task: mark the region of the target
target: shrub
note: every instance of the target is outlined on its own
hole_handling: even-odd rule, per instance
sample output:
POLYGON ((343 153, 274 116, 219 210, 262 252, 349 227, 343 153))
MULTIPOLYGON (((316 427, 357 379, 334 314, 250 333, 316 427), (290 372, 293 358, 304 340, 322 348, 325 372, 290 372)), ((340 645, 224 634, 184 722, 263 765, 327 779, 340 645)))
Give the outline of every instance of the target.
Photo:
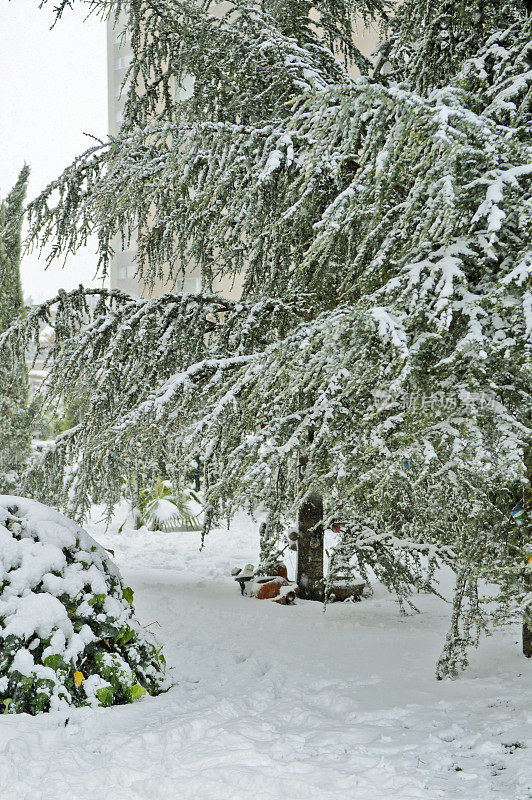
POLYGON ((138 504, 134 511, 138 528, 145 523, 151 530, 172 531, 181 529, 189 531, 200 530, 202 526, 199 519, 201 504, 200 497, 191 489, 173 487, 171 481, 159 479, 151 489, 141 489, 138 504))
POLYGON ((124 586, 119 571, 106 552, 78 525, 47 506, 25 498, 0 495, 0 712, 9 713, 27 712, 32 714, 72 706, 106 706, 131 702, 146 693, 157 694, 165 688, 165 661, 153 637, 141 627, 134 615, 132 589, 124 586))

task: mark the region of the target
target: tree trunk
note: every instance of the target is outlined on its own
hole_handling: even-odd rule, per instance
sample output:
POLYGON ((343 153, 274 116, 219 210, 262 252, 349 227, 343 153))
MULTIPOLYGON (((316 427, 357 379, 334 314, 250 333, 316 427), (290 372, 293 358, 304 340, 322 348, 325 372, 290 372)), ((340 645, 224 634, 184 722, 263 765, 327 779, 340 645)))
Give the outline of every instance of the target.
MULTIPOLYGON (((523 653, 527 658, 532 658, 532 608, 529 606, 524 616, 522 631, 522 645, 523 653)), ((527 557, 527 561, 524 568, 524 580, 526 589, 532 593, 532 553, 528 550, 527 557)), ((529 447, 525 454, 525 460, 527 471, 527 476, 530 482, 532 478, 532 448, 529 447)), ((530 493, 522 499, 524 499, 523 505, 529 508, 531 499, 530 493)), ((530 527, 528 527, 526 533, 526 539, 530 539, 530 527)), ((532 2, 526 6, 530 14, 532 6, 532 2)))
MULTIPOLYGON (((522 628, 522 637, 523 653, 527 658, 532 658, 532 613, 528 610, 522 628)), ((530 556, 527 564, 525 567, 525 584, 529 592, 532 592, 532 556, 530 556)))
POLYGON ((525 622, 522 627, 522 632, 523 652, 526 657, 532 658, 532 625, 528 624, 525 622))
POLYGON ((321 523, 323 519, 323 499, 321 495, 314 492, 300 508, 298 518, 297 582, 299 586, 299 598, 323 601, 324 597, 324 537, 321 523))

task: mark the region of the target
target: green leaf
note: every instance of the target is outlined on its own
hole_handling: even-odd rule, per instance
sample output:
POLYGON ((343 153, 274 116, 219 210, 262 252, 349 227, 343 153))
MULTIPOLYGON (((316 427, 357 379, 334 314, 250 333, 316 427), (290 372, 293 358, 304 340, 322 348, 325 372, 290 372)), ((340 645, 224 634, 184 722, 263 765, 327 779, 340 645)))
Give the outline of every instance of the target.
MULTIPOLYGON (((121 630, 116 626, 106 621, 104 622, 98 622, 98 632, 103 639, 103 637, 110 638, 114 638, 118 636, 121 630)), ((113 619, 111 617, 107 617, 107 620, 113 619)))
POLYGON ((90 606, 94 606, 97 604, 103 604, 105 600, 106 596, 105 594, 95 594, 88 602, 90 606))
POLYGON ((141 697, 146 694, 146 689, 137 683, 127 689, 127 695, 131 702, 135 701, 141 697))
POLYGON ((125 587, 123 590, 123 597, 131 606, 133 603, 133 599, 134 591, 129 587, 125 587))
POLYGON ((60 669, 66 669, 67 665, 61 655, 57 654, 52 654, 43 659, 44 665, 49 667, 56 671, 60 669))
POLYGON ((124 627, 119 633, 115 640, 118 646, 123 646, 134 637, 135 631, 128 627, 124 627))
POLYGON ((4 704, 4 712, 2 713, 8 713, 9 707, 10 706, 12 702, 12 698, 5 698, 0 701, 0 702, 4 704))
POLYGON ((112 686, 107 686, 99 689, 95 692, 102 706, 111 706, 113 702, 114 698, 114 692, 112 686))

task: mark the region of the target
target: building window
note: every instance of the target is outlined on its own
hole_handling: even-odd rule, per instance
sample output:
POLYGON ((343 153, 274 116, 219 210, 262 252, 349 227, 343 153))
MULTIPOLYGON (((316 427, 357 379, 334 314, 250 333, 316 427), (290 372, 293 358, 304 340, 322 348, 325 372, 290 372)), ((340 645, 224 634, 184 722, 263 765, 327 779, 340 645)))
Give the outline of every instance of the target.
POLYGON ((127 273, 127 267, 125 266, 119 266, 117 272, 117 276, 119 280, 126 280, 128 276, 127 273))
POLYGON ((192 277, 190 278, 184 278, 181 290, 183 294, 195 294, 201 292, 201 278, 197 277, 192 277))
POLYGON ((175 76, 173 79, 173 98, 174 102, 183 102, 189 99, 193 96, 194 92, 195 80, 194 76, 186 75, 182 78, 182 83, 178 84, 175 76))

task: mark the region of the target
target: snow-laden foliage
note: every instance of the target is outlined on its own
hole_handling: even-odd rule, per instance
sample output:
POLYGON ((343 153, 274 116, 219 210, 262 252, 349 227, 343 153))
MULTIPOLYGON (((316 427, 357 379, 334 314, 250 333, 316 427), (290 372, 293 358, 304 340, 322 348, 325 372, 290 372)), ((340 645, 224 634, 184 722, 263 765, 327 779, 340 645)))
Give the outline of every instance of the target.
POLYGON ((131 702, 146 693, 156 694, 164 687, 164 659, 153 638, 140 625, 134 615, 132 604, 133 591, 124 586, 119 572, 105 551, 81 528, 52 509, 25 498, 0 495, 0 701, 3 713, 36 713, 76 705, 106 706, 131 702))
POLYGON ((153 531, 197 530, 201 529, 199 517, 202 508, 200 499, 196 493, 190 489, 173 487, 170 481, 159 478, 151 488, 145 487, 139 491, 138 505, 132 509, 136 527, 147 526, 153 531))
MULTIPOLYGON (((20 469, 28 455, 31 429, 28 405, 28 372, 23 355, 13 343, 14 351, 6 348, 0 355, 0 489, 6 490, 16 479, 16 471, 20 469)), ((24 214, 24 203, 29 173, 29 168, 24 166, 15 185, 4 200, 0 200, 0 332, 6 331, 23 313, 24 309, 20 272, 22 222, 24 214)))
POLYGON ((190 462, 174 432, 169 436, 155 418, 153 425, 133 425, 138 435, 116 430, 132 414, 144 418, 158 396, 162 381, 167 380, 168 386, 160 404, 161 410, 181 388, 199 381, 208 396, 208 384, 215 389, 223 378, 267 347, 275 335, 283 337, 295 321, 307 317, 307 311, 298 312, 279 300, 239 303, 214 296, 176 295, 167 294, 160 298, 135 300, 116 290, 80 289, 54 298, 31 312, 23 325, 4 336, 4 342, 22 341, 22 350, 34 348, 38 352, 40 323, 53 321, 55 335, 48 353, 50 372, 46 383, 44 402, 62 398, 67 408, 73 401, 77 404, 80 423, 61 434, 33 465, 26 477, 26 491, 53 504, 63 505, 67 496, 70 512, 82 519, 92 500, 103 501, 111 508, 124 493, 137 503, 139 488, 151 485, 164 470, 175 485, 181 485, 190 462), (193 362, 190 378, 181 374, 193 362), (97 296, 98 303, 88 304, 87 299, 97 296))
POLYGON ((530 25, 518 20, 510 28, 492 34, 474 56, 465 62, 461 69, 458 80, 471 95, 477 98, 477 106, 483 116, 520 128, 525 138, 532 114, 532 39, 530 35, 530 25))
POLYGON ((202 268, 204 295, 135 301, 107 292, 88 319, 81 314, 84 292, 64 294, 37 310, 24 326, 4 335, 5 346, 22 340, 55 310, 56 344, 48 390, 52 397, 84 399, 81 423, 58 440, 29 477, 33 491, 66 502, 80 515, 93 497, 114 503, 134 473, 147 472, 158 457, 178 467, 199 456, 205 467, 207 510, 204 524, 241 506, 269 509, 263 549, 272 552, 286 522, 316 490, 325 498, 326 525, 344 519, 343 562, 349 547, 358 573, 378 576, 404 600, 415 589, 432 586, 435 563, 452 563, 458 574, 452 628, 438 673, 451 674, 466 660, 465 649, 489 623, 494 606, 482 602, 479 580, 492 579, 500 589, 497 619, 522 612, 526 596, 522 573, 528 527, 515 525, 510 510, 530 497, 530 412, 532 308, 532 141, 530 124, 531 19, 524 3, 484 3, 478 20, 470 2, 399 4, 391 16, 375 3, 357 7, 380 18, 386 35, 376 66, 355 79, 331 59, 336 45, 345 52, 345 16, 357 10, 347 2, 324 6, 301 3, 233 4, 221 20, 177 0, 110 5, 125 12, 134 52, 124 126, 117 137, 84 154, 30 206, 33 243, 53 242, 56 254, 68 255, 96 231, 102 268, 107 268, 114 234, 139 241, 138 271, 148 283, 161 276, 177 284, 191 262, 202 268), (209 293, 220 276, 244 277, 242 302, 228 302, 209 293), (188 76, 194 78, 194 90, 173 104, 170 93, 188 76), (327 17, 324 37, 310 20, 327 17))
POLYGON ((383 16, 382 29, 385 39, 382 51, 394 80, 406 81, 415 91, 426 92, 437 86, 443 86, 452 82, 464 61, 475 55, 494 31, 500 32, 515 22, 514 35, 523 25, 523 17, 532 10, 531 0, 461 0, 457 3, 452 0, 407 0, 394 4, 394 14, 383 16))

